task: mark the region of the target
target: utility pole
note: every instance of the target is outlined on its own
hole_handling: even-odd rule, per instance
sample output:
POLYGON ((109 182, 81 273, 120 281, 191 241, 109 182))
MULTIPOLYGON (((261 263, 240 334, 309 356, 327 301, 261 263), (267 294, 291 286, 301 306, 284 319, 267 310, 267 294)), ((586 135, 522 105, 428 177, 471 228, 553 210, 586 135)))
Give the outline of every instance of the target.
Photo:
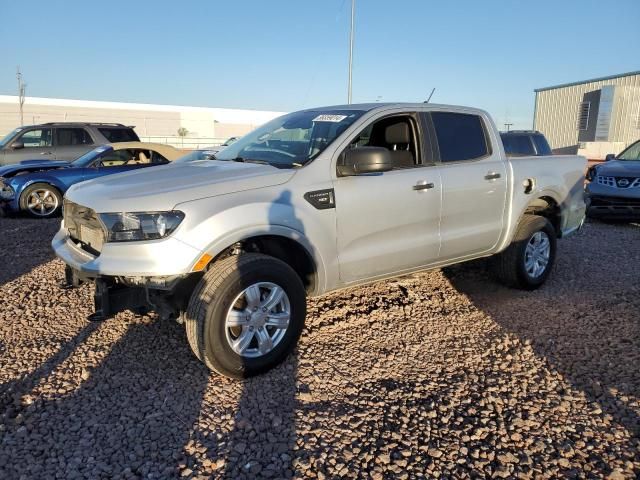
POLYGON ((504 127, 505 126, 507 132, 511 131, 510 130, 510 127, 513 126, 513 123, 504 123, 504 127))
POLYGON ((348 80, 348 104, 352 104, 352 70, 353 54, 354 32, 355 5, 355 0, 351 0, 351 21, 350 34, 349 57, 348 80))
POLYGON ((16 77, 18 82, 18 99, 19 103, 20 121, 20 125, 22 126, 24 125, 23 114, 23 107, 25 100, 25 95, 26 85, 23 81, 21 71, 18 65, 16 77))

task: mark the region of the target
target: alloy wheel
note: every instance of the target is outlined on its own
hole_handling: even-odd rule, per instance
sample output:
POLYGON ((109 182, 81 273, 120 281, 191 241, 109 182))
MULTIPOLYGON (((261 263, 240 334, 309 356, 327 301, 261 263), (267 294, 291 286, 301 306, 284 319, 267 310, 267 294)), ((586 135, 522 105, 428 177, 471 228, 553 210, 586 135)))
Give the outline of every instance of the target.
POLYGON ((289 299, 284 289, 275 283, 269 282, 260 282, 251 285, 243 290, 234 300, 226 315, 225 324, 226 340, 233 351, 240 356, 248 358, 254 358, 266 355, 274 349, 283 339, 289 326, 291 315, 291 308, 289 299))
POLYGON ((543 275, 549 263, 551 251, 551 246, 549 238, 546 232, 542 231, 539 231, 533 234, 526 246, 524 259, 525 261, 525 269, 528 275, 534 279, 538 278, 543 275))

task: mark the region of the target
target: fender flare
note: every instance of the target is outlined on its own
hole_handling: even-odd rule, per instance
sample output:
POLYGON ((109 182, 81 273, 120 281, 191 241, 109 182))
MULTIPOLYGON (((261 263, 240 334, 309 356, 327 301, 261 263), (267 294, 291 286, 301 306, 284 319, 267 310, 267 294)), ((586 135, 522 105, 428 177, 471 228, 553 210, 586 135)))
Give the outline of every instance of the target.
POLYGON ((256 225, 231 231, 210 243, 203 251, 214 258, 226 249, 236 243, 253 237, 266 236, 279 236, 296 242, 306 251, 315 266, 316 284, 315 290, 319 291, 323 291, 326 283, 326 268, 324 260, 318 250, 313 247, 309 239, 299 231, 286 226, 265 224, 263 225, 256 225))
POLYGON ((541 199, 545 197, 550 198, 560 207, 564 203, 560 200, 560 196, 557 191, 546 189, 548 190, 544 190, 536 192, 526 204, 524 208, 520 211, 517 217, 518 221, 525 213, 528 208, 536 201, 541 199))
MULTIPOLYGON (((500 252, 507 248, 511 242, 520 221, 529 207, 536 201, 544 197, 550 198, 560 207, 563 203, 559 200, 560 196, 557 191, 549 189, 536 191, 516 215, 512 217, 512 221, 505 233, 503 240, 499 244, 499 248, 495 251, 500 252)), ((563 220, 561 216, 561 223, 563 220)))

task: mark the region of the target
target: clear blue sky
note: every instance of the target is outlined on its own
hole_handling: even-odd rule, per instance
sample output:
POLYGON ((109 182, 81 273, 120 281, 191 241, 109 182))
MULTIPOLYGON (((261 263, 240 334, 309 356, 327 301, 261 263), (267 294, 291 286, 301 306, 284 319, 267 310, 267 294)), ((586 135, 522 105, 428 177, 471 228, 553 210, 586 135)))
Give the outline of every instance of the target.
MULTIPOLYGON (((162 1, 106 0, 100 2, 69 0, 57 2, 34 0, 25 4, 17 0, 2 1, 0 94, 16 94, 15 66, 20 63, 30 96, 279 110, 287 111, 305 107, 346 102, 350 0, 213 1, 205 0, 162 1)), ((477 106, 489 110, 501 125, 507 118, 518 127, 531 127, 534 88, 640 69, 640 0, 435 1, 405 0, 356 0, 356 30, 353 82, 353 102, 382 101, 423 101, 436 86, 433 102, 477 106)))

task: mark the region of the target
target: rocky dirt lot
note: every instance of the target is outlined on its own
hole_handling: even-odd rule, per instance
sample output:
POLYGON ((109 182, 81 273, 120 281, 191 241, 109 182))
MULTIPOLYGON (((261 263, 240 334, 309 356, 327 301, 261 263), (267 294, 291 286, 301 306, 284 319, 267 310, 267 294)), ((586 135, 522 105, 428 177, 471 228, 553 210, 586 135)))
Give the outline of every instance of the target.
POLYGON ((87 323, 92 304, 90 287, 67 292, 59 289, 64 267, 50 253, 49 241, 59 221, 0 219, 0 478, 250 478, 257 477, 486 478, 638 478, 640 470, 640 226, 589 223, 580 234, 560 242, 556 269, 543 289, 530 293, 507 289, 486 278, 483 262, 417 275, 342 292, 309 301, 310 316, 297 353, 273 372, 245 382, 234 382, 211 374, 191 354, 181 325, 126 313, 104 323, 87 323))

